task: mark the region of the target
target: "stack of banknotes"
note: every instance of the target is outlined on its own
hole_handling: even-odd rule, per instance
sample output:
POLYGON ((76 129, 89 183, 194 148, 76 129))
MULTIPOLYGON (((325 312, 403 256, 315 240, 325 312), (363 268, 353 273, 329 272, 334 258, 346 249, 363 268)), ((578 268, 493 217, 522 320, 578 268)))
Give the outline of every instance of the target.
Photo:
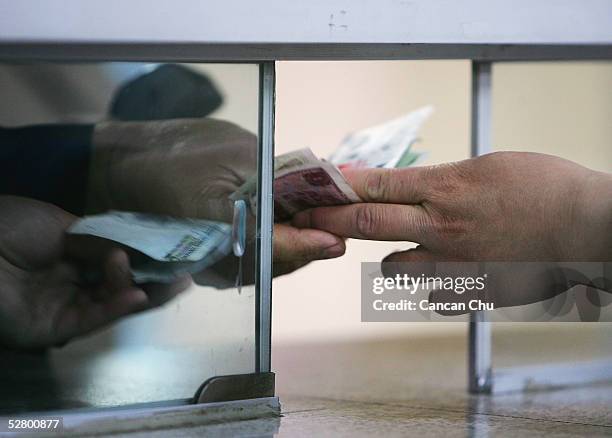
MULTIPOLYGON (((344 177, 340 169, 348 167, 381 167, 390 168, 414 165, 422 158, 424 154, 413 151, 412 147, 418 139, 418 131, 434 110, 430 107, 425 107, 380 125, 349 134, 327 161, 317 158, 310 149, 301 149, 275 157, 274 192, 274 213, 276 221, 286 221, 298 212, 312 207, 338 205, 360 202, 359 198, 344 177)), ((85 217, 75 223, 67 232, 74 234, 94 236, 116 242, 135 251, 130 257, 134 281, 138 283, 155 282, 168 282, 185 273, 197 273, 213 265, 232 252, 232 224, 199 219, 187 219, 140 213, 112 211, 104 214, 85 217)), ((257 175, 253 175, 231 196, 230 200, 244 200, 254 213, 256 209, 256 187, 257 175)))

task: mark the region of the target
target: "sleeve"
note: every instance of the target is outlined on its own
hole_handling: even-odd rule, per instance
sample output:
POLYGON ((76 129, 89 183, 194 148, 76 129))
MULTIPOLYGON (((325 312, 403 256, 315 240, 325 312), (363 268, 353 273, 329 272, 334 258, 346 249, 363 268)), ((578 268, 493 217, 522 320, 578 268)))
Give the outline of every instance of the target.
POLYGON ((87 191, 87 183, 94 125, 41 125, 16 128, 0 128, 0 194, 27 197, 54 204, 74 214, 84 214, 87 191))

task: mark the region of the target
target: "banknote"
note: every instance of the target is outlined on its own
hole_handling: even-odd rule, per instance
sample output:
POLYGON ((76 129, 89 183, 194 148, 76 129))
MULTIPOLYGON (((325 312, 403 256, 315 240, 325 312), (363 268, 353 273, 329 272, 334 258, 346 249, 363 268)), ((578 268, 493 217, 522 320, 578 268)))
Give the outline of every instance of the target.
POLYGON ((411 166, 418 164, 427 156, 427 152, 419 152, 410 150, 406 150, 397 163, 395 167, 400 168, 411 166))
POLYGON ((352 167, 382 167, 386 168, 403 167, 415 164, 423 155, 411 151, 412 146, 419 140, 418 134, 421 127, 433 112, 433 106, 426 106, 385 123, 349 134, 341 143, 334 153, 329 158, 330 162, 341 167, 348 165, 352 167))
POLYGON ((273 184, 274 190, 274 207, 275 219, 280 221, 289 219, 295 214, 300 211, 319 206, 328 206, 355 203, 361 201, 339 170, 329 162, 317 159, 310 149, 302 149, 286 155, 275 170, 275 176, 273 184))
MULTIPOLYGON (((280 156, 275 159, 273 189, 274 187, 274 213, 276 222, 290 219, 295 213, 312 207, 338 205, 360 202, 360 198, 353 190, 340 171, 333 164, 317 158, 310 149, 300 149, 280 156)), ((230 198, 234 199, 247 199, 253 207, 256 203, 255 197, 256 179, 250 179, 237 190, 230 198)))
POLYGON ((104 214, 84 217, 73 224, 67 231, 71 234, 89 235, 117 242, 138 252, 130 255, 130 260, 134 282, 138 283, 153 282, 168 282, 182 274, 199 272, 214 264, 231 252, 232 240, 232 228, 230 224, 214 221, 194 219, 182 219, 159 215, 129 212, 111 211, 104 214))

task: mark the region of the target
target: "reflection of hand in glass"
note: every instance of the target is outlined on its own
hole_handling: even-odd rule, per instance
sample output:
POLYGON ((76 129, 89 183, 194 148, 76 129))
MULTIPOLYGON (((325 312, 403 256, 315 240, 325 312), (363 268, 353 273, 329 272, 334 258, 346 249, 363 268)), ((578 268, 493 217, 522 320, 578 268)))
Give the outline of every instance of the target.
POLYGON ((50 204, 18 197, 0 196, 0 301, 0 344, 15 348, 41 348, 64 343, 75 337, 92 331, 121 317, 165 302, 187 287, 189 281, 185 279, 169 285, 147 285, 144 291, 132 285, 127 255, 121 250, 116 248, 100 252, 82 245, 68 248, 65 231, 76 218, 72 215, 50 204), (83 285, 81 267, 83 261, 102 270, 99 281, 91 285, 83 285))
POLYGON ((94 134, 93 160, 91 164, 90 191, 91 206, 95 210, 115 209, 173 215, 179 217, 193 217, 232 222, 232 205, 228 198, 245 180, 256 172, 257 155, 256 136, 230 123, 211 119, 175 119, 165 121, 135 122, 108 122, 97 125, 94 134))
MULTIPOLYGON (((142 122, 110 122, 97 125, 94 137, 94 148, 90 179, 90 206, 93 211, 112 209, 148 212, 183 217, 203 218, 231 222, 233 206, 228 197, 257 171, 257 139, 253 134, 231 123, 212 119, 175 119, 166 121, 142 122)), ((288 225, 277 224, 275 228, 274 259, 280 273, 288 272, 313 260, 341 256, 344 252, 344 240, 321 230, 299 230, 288 225)))

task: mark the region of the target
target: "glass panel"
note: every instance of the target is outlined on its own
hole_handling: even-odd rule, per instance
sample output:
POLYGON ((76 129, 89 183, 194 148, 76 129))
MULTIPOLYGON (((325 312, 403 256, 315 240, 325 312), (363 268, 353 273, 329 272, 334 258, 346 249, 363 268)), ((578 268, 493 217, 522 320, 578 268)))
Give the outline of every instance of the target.
MULTIPOLYGON (((493 150, 507 150, 537 152, 557 156, 596 170, 606 172, 612 172, 612 150, 609 143, 612 127, 610 120, 612 105, 609 92, 612 75, 612 62, 540 62, 536 63, 511 63, 493 64, 492 94, 493 150)), ((537 323, 522 323, 523 336, 518 337, 519 341, 535 351, 528 362, 535 363, 558 361, 586 361, 603 356, 610 356, 612 323, 560 323, 548 322, 543 324, 537 323)), ((568 294, 565 305, 557 311, 540 303, 513 308, 517 315, 535 315, 543 320, 564 321, 592 317, 595 306, 583 307, 583 303, 568 294)), ((509 330, 509 323, 495 324, 493 340, 494 344, 494 362, 496 366, 528 365, 524 359, 502 354, 512 350, 515 338, 494 335, 509 330)), ((599 321, 609 321, 611 308, 607 306, 599 309, 599 321)), ((586 291, 582 285, 572 288, 578 296, 586 291)))
POLYGON ((202 382, 212 376, 255 372, 254 211, 244 209, 245 254, 239 258, 240 216, 236 217, 230 195, 257 172, 258 68, 256 64, 181 64, 95 63, 87 64, 0 64, 0 152, 2 171, 0 197, 0 341, 3 372, 0 378, 0 412, 107 406, 190 398, 202 382))

